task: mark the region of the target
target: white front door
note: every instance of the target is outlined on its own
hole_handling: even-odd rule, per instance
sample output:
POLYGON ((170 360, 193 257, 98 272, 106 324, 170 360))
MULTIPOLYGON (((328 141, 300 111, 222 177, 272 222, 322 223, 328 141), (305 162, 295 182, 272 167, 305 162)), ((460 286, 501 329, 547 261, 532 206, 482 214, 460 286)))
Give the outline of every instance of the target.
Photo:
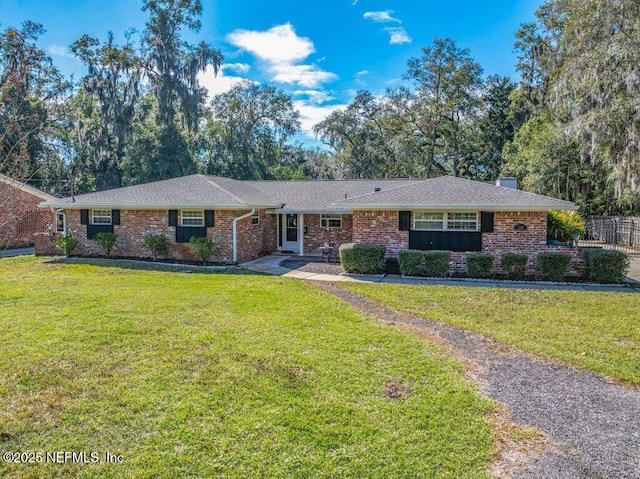
POLYGON ((291 251, 295 253, 299 253, 300 247, 299 214, 281 214, 280 217, 281 250, 287 251, 291 251))

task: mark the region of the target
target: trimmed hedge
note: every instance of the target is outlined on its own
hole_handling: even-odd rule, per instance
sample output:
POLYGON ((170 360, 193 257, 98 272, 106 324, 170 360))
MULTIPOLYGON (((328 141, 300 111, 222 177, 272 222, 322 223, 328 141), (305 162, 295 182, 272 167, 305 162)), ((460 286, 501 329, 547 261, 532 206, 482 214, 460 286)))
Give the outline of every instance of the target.
POLYGON ((538 267, 540 271, 544 276, 552 281, 562 281, 569 268, 571 258, 570 254, 557 252, 547 252, 543 253, 539 253, 537 257, 538 267))
POLYGON ((629 268, 629 256, 625 253, 620 251, 597 249, 585 249, 584 251, 587 273, 590 280, 601 283, 623 283, 629 268))
POLYGON ((494 258, 491 254, 479 253, 469 253, 466 255, 467 269, 468 276, 472 278, 487 278, 491 276, 493 272, 493 262, 494 258))
POLYGON ((384 245, 380 245, 357 243, 345 243, 340 246, 339 250, 340 260, 345 272, 356 274, 379 274, 384 272, 385 268, 385 261, 384 257, 385 249, 384 245))
POLYGON ((447 277, 449 270, 449 263, 451 259, 451 251, 445 251, 435 250, 431 251, 413 250, 401 250, 398 254, 398 258, 401 274, 408 276, 447 277))
POLYGON ((503 270, 507 273, 509 280, 523 280, 525 277, 526 267, 528 259, 526 255, 514 253, 503 253, 501 264, 503 270))

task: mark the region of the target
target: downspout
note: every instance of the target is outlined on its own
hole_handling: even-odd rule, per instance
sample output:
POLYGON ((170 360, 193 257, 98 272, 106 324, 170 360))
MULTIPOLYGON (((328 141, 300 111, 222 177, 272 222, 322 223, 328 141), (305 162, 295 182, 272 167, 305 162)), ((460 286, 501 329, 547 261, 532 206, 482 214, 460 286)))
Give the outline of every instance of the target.
POLYGON ((232 249, 232 261, 234 264, 237 263, 237 221, 247 218, 251 216, 256 212, 254 207, 250 212, 238 217, 233 219, 233 226, 232 249))

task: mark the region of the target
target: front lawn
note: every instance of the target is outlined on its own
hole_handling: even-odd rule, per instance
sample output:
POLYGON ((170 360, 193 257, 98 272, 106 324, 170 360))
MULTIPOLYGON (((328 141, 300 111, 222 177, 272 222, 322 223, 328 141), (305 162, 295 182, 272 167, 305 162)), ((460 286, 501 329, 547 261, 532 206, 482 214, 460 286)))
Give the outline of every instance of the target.
POLYGON ((544 355, 599 373, 640 385, 640 295, 632 293, 526 290, 490 288, 408 285, 340 283, 340 286, 383 302, 392 308, 451 324, 487 335, 532 353, 544 355))
POLYGON ((490 421, 493 408, 463 376, 460 366, 427 341, 367 318, 334 297, 294 280, 246 274, 154 271, 120 267, 124 264, 96 260, 93 264, 57 263, 26 257, 0 260, 0 452, 98 452, 99 464, 41 462, 33 464, 0 463, 0 477, 93 477, 152 478, 203 477, 295 477, 484 478, 495 449, 490 421), (121 464, 104 463, 106 452, 123 456, 121 464))

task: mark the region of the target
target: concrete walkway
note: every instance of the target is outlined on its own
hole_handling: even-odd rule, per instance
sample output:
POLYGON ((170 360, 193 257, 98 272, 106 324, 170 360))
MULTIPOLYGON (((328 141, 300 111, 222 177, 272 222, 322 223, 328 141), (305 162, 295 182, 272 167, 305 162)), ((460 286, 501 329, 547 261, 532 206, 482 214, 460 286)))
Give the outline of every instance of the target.
MULTIPOLYGON (((364 276, 320 274, 289 269, 281 266, 280 263, 288 259, 296 259, 296 256, 270 255, 240 264, 240 267, 253 271, 268 274, 307 280, 330 282, 360 282, 377 283, 437 285, 472 287, 490 287, 528 289, 565 290, 611 292, 623 292, 627 293, 640 292, 640 289, 635 289, 625 285, 605 285, 582 283, 563 283, 520 281, 500 281, 465 279, 405 278, 393 275, 389 276, 380 275, 370 276, 364 276)), ((640 269, 640 257, 637 257, 637 265, 640 269)))
POLYGON ((25 247, 27 248, 5 249, 0 249, 0 257, 9 257, 34 254, 34 247, 25 247))
POLYGON ((628 274, 628 278, 637 282, 640 283, 640 254, 630 254, 630 268, 628 274))

